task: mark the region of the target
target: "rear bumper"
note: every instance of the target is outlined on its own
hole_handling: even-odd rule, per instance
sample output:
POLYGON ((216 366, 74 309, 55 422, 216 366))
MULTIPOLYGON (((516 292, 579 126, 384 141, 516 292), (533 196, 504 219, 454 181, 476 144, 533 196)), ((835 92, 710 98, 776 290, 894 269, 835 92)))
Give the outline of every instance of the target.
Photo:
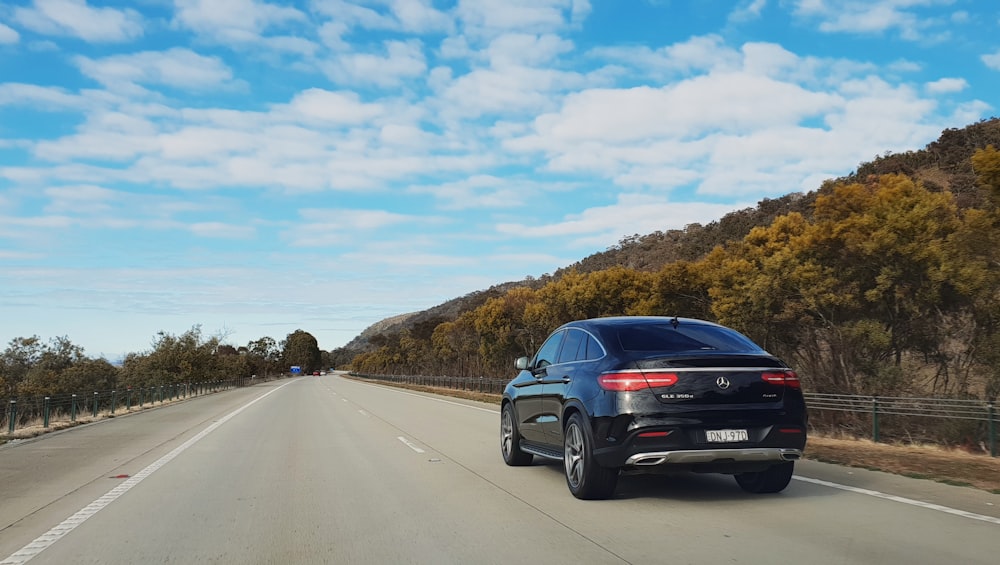
POLYGON ((800 459, 802 455, 802 450, 790 448, 735 448, 731 449, 716 449, 665 451, 638 453, 630 456, 625 462, 626 466, 639 468, 666 465, 686 465, 705 464, 757 462, 773 462, 794 461, 800 459))

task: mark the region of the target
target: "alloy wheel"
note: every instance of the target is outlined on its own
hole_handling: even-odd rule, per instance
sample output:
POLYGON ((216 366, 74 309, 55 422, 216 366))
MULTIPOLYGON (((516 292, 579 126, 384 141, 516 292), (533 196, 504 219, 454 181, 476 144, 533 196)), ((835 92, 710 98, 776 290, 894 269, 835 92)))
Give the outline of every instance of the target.
POLYGON ((566 437, 564 447, 564 462, 567 480, 573 488, 577 488, 583 480, 585 471, 585 446, 582 431, 576 423, 570 423, 566 431, 566 437))

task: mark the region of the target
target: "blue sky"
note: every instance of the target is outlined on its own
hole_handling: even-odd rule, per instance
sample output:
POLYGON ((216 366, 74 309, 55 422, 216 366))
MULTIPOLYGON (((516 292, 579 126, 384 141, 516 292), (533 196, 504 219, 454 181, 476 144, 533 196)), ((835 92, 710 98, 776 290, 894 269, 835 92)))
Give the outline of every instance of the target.
POLYGON ((146 351, 158 331, 180 334, 195 326, 238 347, 266 335, 279 340, 298 328, 314 334, 323 350, 339 347, 382 318, 423 309, 497 283, 553 272, 629 236, 705 223, 769 197, 811 190, 882 153, 920 149, 942 132, 997 115, 1000 104, 1000 3, 977 0, 304 0, 285 3, 256 0, 4 0, 0 7, 0 347, 19 336, 67 337, 94 357, 146 351))

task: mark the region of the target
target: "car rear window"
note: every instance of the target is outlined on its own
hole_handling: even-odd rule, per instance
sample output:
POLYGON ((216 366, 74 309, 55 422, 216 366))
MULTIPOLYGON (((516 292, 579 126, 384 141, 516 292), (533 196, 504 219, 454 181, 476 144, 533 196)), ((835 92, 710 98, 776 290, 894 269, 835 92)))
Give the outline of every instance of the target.
POLYGON ((647 352, 684 352, 713 351, 729 353, 763 353, 762 349, 740 333, 721 327, 701 325, 680 324, 675 327, 669 323, 663 324, 647 324, 624 327, 618 330, 618 338, 623 350, 647 352))

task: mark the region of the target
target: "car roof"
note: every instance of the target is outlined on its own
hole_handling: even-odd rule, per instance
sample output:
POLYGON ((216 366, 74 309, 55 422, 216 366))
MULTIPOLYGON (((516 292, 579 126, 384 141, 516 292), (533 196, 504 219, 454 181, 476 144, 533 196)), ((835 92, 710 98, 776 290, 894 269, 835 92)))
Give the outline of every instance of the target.
POLYGON ((719 326, 719 324, 700 319, 670 316, 611 316, 572 321, 565 324, 563 327, 581 327, 585 328, 608 327, 620 327, 629 325, 648 324, 655 324, 672 323, 676 320, 679 324, 696 325, 719 326))

